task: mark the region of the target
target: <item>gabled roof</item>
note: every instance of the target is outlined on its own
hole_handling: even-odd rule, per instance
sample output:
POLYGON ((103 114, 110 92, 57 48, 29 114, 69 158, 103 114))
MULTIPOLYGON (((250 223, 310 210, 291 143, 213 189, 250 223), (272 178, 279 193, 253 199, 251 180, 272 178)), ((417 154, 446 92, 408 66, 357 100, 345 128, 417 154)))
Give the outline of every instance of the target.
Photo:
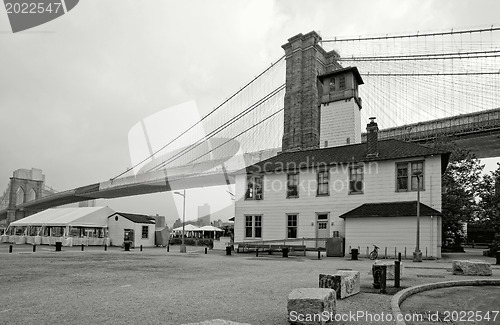
POLYGON ((360 85, 364 84, 364 83, 361 77, 357 68, 358 67, 352 67, 348 67, 334 70, 334 71, 321 75, 318 76, 318 80, 319 78, 322 83, 325 78, 333 76, 347 72, 352 72, 355 77, 357 83, 360 85))
MULTIPOLYGON (((318 149, 288 152, 281 153, 276 156, 247 167, 246 173, 263 173, 292 170, 309 168, 319 166, 327 166, 350 163, 366 162, 408 158, 425 156, 442 155, 442 173, 446 168, 450 153, 445 151, 413 143, 392 139, 378 141, 378 150, 379 154, 377 157, 367 158, 367 144, 365 143, 318 149)), ((244 172, 244 169, 239 172, 244 172)))
POLYGON ((152 217, 145 215, 135 214, 118 212, 115 214, 118 214, 123 217, 135 223, 155 224, 155 219, 152 217))
POLYGON ((39 225, 52 226, 97 227, 107 227, 107 218, 116 212, 107 206, 105 207, 90 207, 68 208, 56 208, 48 209, 11 223, 10 226, 25 226, 30 225, 35 226, 39 225))
MULTIPOLYGON (((373 217, 371 218, 380 217, 412 217, 416 216, 417 201, 403 201, 401 202, 373 203, 364 204, 338 217, 341 218, 350 218, 373 217)), ((442 213, 420 202, 420 216, 440 216, 442 213)))

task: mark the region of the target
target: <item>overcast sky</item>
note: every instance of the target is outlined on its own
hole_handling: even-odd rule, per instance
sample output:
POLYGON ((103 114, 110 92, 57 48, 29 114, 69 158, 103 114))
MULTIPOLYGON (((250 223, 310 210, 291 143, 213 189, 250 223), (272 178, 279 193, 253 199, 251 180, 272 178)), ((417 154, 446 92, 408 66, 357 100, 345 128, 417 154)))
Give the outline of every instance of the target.
MULTIPOLYGON (((171 106, 194 100, 205 110, 215 106, 284 54, 281 47, 291 36, 315 30, 326 38, 346 36, 398 34, 500 25, 500 1, 424 0, 406 1, 250 1, 82 0, 75 8, 62 17, 24 32, 12 34, 5 9, 0 9, 0 192, 4 191, 13 171, 20 168, 41 168, 46 176, 46 184, 60 191, 107 180, 131 166, 127 135, 132 126, 144 118, 171 106)), ((104 201, 100 200, 99 205, 107 205, 118 211, 140 213, 174 216, 168 203, 172 195, 160 194, 104 201)), ((188 219, 195 219, 197 206, 206 202, 215 207, 225 191, 200 190, 188 191, 188 219)), ((229 209, 223 213, 226 218, 232 216, 229 209)))

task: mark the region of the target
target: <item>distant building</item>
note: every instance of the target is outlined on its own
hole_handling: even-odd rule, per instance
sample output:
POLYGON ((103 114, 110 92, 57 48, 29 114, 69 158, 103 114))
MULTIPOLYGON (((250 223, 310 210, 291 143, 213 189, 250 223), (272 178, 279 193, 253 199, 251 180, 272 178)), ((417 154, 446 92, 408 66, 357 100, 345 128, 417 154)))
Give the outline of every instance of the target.
POLYGON ((205 205, 199 206, 198 207, 198 218, 196 224, 201 227, 201 226, 210 225, 211 223, 210 217, 211 213, 210 205, 207 203, 203 204, 205 205))
POLYGON ((95 207, 96 205, 96 201, 95 199, 93 200, 83 201, 78 203, 78 207, 95 207))
POLYGON ((150 216, 155 219, 156 228, 162 228, 167 226, 166 221, 166 220, 165 216, 161 216, 157 214, 154 216, 150 216))

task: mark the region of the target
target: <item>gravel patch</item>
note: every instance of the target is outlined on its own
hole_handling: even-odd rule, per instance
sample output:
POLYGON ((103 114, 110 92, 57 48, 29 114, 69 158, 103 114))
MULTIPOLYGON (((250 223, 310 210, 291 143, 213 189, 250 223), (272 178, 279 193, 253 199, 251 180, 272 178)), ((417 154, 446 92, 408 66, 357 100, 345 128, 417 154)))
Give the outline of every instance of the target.
MULTIPOLYGON (((211 250, 206 256, 202 248, 188 247, 188 254, 179 254, 175 246, 167 253, 165 248, 145 248, 143 252, 136 250, 128 252, 112 247, 105 253, 102 248, 87 247, 83 253, 78 248, 63 248, 63 252, 52 252, 48 246, 37 247, 37 252, 29 254, 31 245, 15 245, 13 254, 8 254, 8 244, 0 244, 0 323, 5 324, 166 324, 185 324, 219 320, 251 324, 287 324, 287 296, 293 289, 301 287, 318 287, 319 273, 333 274, 342 269, 358 270, 361 274, 361 293, 337 302, 337 313, 343 314, 358 313, 370 314, 391 313, 391 296, 401 289, 392 288, 394 283, 388 280, 388 294, 382 295, 372 288, 371 261, 366 259, 352 261, 345 258, 323 258, 319 261, 316 256, 293 256, 285 259, 278 255, 256 257, 252 254, 239 254, 225 257, 225 251, 211 250)), ((401 284, 404 288, 425 283, 457 278, 447 271, 451 266, 451 260, 447 262, 441 260, 439 266, 436 261, 426 261, 419 264, 422 268, 405 268, 401 284), (419 278, 417 274, 430 276, 419 278)), ((350 319, 337 324, 355 324, 366 323, 350 319)), ((494 268, 492 277, 500 277, 500 270, 494 268)), ((413 265, 411 261, 405 261, 405 265, 413 265)))

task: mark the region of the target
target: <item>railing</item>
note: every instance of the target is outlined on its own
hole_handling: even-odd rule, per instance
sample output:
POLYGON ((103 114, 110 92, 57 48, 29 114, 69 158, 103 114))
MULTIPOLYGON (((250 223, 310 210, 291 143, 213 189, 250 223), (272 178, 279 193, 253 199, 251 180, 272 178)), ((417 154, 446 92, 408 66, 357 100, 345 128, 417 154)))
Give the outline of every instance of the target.
MULTIPOLYGON (((440 136, 447 135, 461 135, 500 129, 500 108, 489 110, 476 113, 466 114, 455 116, 448 118, 434 120, 385 129, 380 130, 378 134, 380 140, 392 138, 409 141, 427 140, 434 139, 440 136)), ((362 142, 366 142, 366 133, 362 133, 362 142)))
MULTIPOLYGON (((414 247, 410 248, 404 247, 389 247, 380 247, 378 251, 378 259, 397 259, 400 252, 403 259, 412 259, 413 255, 414 247)), ((346 250, 346 255, 350 254, 352 249, 358 249, 358 257, 368 258, 371 251, 373 251, 373 247, 348 246, 346 250)), ((422 254, 424 259, 435 259, 435 258, 428 247, 422 247, 422 254)))
POLYGON ((302 238, 285 239, 269 240, 251 240, 238 242, 234 242, 233 245, 243 246, 247 244, 270 245, 282 245, 280 244, 291 246, 295 245, 299 246, 306 246, 306 248, 311 250, 315 250, 319 247, 324 248, 326 247, 326 241, 333 237, 315 238, 307 238, 302 238))

